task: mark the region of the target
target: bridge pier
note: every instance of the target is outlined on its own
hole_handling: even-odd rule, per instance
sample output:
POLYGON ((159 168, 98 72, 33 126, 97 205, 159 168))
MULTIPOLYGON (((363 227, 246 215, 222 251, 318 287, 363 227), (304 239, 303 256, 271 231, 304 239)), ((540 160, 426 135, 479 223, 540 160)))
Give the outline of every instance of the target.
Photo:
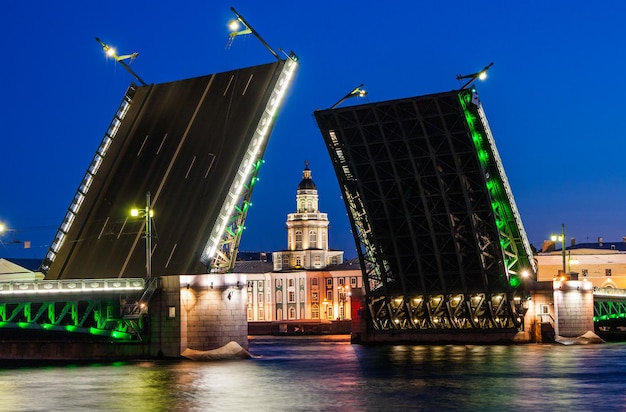
POLYGON ((248 349, 247 320, 245 309, 246 295, 246 280, 244 275, 226 274, 200 274, 198 275, 174 275, 161 277, 159 290, 150 302, 151 311, 150 322, 150 355, 157 357, 178 357, 187 348, 198 350, 209 350, 218 348, 232 341, 237 342, 243 348, 248 349))
POLYGON ((555 280, 553 283, 554 295, 554 309, 556 321, 555 330, 557 336, 568 337, 575 337, 580 336, 589 331, 594 331, 594 324, 593 320, 594 312, 594 306, 593 285, 589 281, 569 280, 555 280))

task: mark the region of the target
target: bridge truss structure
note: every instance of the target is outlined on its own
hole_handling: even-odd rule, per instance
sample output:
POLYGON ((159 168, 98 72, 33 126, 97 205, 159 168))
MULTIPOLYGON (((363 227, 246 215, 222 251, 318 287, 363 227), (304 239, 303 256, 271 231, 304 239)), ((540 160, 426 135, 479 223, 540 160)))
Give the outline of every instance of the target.
POLYGON ((626 327, 626 289, 606 288, 594 287, 594 316, 593 318, 596 329, 599 327, 626 327))
POLYGON ((513 332, 522 329, 529 281, 536 278, 536 266, 508 181, 484 112, 475 89, 463 89, 445 93, 317 111, 314 114, 330 155, 344 198, 362 267, 366 294, 369 333, 418 340, 422 336, 456 331, 513 332))
MULTIPOLYGON (((138 342, 144 339, 144 324, 149 294, 153 292, 156 282, 146 283, 143 278, 127 279, 106 279, 0 282, 0 335, 2 330, 18 330, 38 332, 60 332, 59 336, 64 336, 68 333, 77 336, 87 336, 121 342, 138 342)), ((46 336, 49 340, 53 335, 47 333, 46 336)))

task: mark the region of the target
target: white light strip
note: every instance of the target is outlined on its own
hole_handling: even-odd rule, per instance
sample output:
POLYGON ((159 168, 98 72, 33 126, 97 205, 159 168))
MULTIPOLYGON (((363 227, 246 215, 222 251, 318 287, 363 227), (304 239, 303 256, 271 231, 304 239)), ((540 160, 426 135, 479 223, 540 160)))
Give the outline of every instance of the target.
POLYGON ((270 98, 249 145, 246 153, 240 165, 236 176, 229 190, 229 194, 223 205, 218 218, 204 250, 201 260, 205 263, 209 262, 213 259, 231 216, 232 216, 236 203, 239 199, 255 163, 258 159, 258 153, 262 146, 266 141, 268 137, 270 126, 273 122, 274 116, 281 104, 298 65, 294 60, 287 59, 277 82, 276 86, 272 92, 270 98))
POLYGON ((24 282, 25 281, 14 281, 0 282, 0 295, 29 294, 27 295, 50 294, 85 293, 139 291, 145 290, 145 280, 141 278, 116 279, 86 279, 24 282))
POLYGON ((74 220, 73 217, 69 219, 67 217, 70 213, 75 216, 77 214, 84 199, 84 195, 88 192, 94 177, 99 168, 108 149, 131 105, 132 99, 129 95, 128 89, 117 111, 84 177, 70 206, 66 218, 60 227, 48 252, 45 259, 50 262, 44 267, 49 269, 49 264, 54 261, 59 250, 62 245, 66 233, 68 233, 74 220))

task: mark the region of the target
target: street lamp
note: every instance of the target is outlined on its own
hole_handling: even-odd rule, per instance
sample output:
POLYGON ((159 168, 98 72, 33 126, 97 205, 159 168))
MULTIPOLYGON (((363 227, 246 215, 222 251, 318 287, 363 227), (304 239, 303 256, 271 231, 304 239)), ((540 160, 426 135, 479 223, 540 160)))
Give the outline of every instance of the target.
POLYGON ((152 219, 154 212, 151 208, 151 200, 150 193, 149 190, 146 194, 146 205, 145 209, 137 209, 135 208, 131 210, 131 216, 136 217, 141 217, 145 218, 145 227, 146 249, 146 275, 147 279, 151 279, 152 271, 152 260, 151 256, 152 248, 152 219))
POLYGON ((347 94, 332 106, 331 105, 330 109, 334 109, 346 100, 353 97, 364 97, 367 93, 367 91, 362 88, 364 85, 363 83, 355 88, 347 94))
POLYGON ((553 234, 550 239, 554 242, 560 241, 561 242, 562 250, 562 256, 563 274, 567 274, 566 263, 565 241, 565 237, 564 224, 562 224, 562 230, 561 235, 553 234))
POLYGON ((227 46, 228 49, 234 40, 235 37, 241 35, 253 34, 266 48, 279 62, 281 60, 279 56, 248 22, 231 6, 231 10, 237 18, 229 22, 229 28, 231 32, 229 36, 229 40, 227 46), (242 30, 238 30, 241 28, 240 24, 246 27, 242 30))
POLYGON ((123 61, 130 59, 131 62, 137 57, 139 53, 135 52, 129 55, 118 56, 116 50, 111 46, 103 42, 96 36, 96 41, 101 45, 107 56, 114 58, 121 65, 134 77, 144 86, 148 85, 123 61))
POLYGON ((348 299, 351 295, 349 286, 339 286, 338 288, 339 294, 339 298, 341 302, 342 306, 342 312, 340 318, 343 321, 346 317, 345 304, 348 299))
POLYGON ((478 72, 467 75, 457 75, 457 80, 468 79, 469 79, 460 89, 464 89, 474 82, 476 79, 483 80, 487 77, 487 72, 493 64, 493 62, 491 62, 491 63, 478 72))
POLYGON ((4 242, 1 238, 0 240, 0 244, 3 245, 11 244, 20 243, 20 241, 15 239, 16 231, 17 233, 16 229, 8 229, 4 223, 0 223, 0 237, 4 236, 5 233, 12 232, 12 236, 10 240, 8 242, 4 242))

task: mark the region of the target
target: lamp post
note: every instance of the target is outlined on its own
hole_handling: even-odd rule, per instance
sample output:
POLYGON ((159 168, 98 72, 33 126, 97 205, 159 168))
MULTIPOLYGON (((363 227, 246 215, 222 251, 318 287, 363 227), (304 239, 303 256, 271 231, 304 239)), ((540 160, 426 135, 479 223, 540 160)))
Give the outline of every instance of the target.
POLYGON ((118 56, 115 49, 109 45, 104 43, 96 36, 96 41, 100 44, 107 55, 114 58, 117 62, 121 65, 134 77, 144 86, 148 86, 124 61, 128 59, 132 62, 138 55, 137 52, 127 55, 118 56))
POLYGON ((339 296, 342 306, 342 312, 340 318, 340 320, 344 320, 346 317, 346 312, 345 307, 346 302, 351 295, 349 286, 339 286, 339 296))
POLYGON ((461 88, 461 89, 465 89, 466 88, 476 80, 478 79, 480 80, 484 80, 487 76, 487 72, 491 67, 493 65, 493 61, 491 63, 478 72, 466 75, 457 75, 457 80, 469 79, 461 88))
POLYGON ((12 233, 12 237, 11 238, 8 242, 4 242, 1 238, 0 241, 0 245, 13 244, 20 243, 20 241, 15 239, 16 231, 17 233, 16 229, 11 229, 6 227, 4 223, 0 223, 0 237, 3 237, 5 233, 11 232, 12 233))
POLYGON ((332 106, 331 105, 330 109, 334 109, 346 100, 353 97, 364 97, 367 93, 367 91, 363 89, 364 84, 361 84, 348 93, 342 98, 332 106))
POLYGON ((239 35, 253 34, 263 45, 277 60, 281 60, 279 56, 269 45, 247 21, 231 6, 231 11, 236 15, 236 19, 230 22, 229 26, 231 30, 231 34, 229 36, 229 41, 226 47, 230 47, 235 37, 239 35), (239 30, 238 21, 245 27, 243 30, 239 30))
POLYGON ((565 241, 565 237, 564 224, 562 224, 562 230, 561 235, 552 234, 551 239, 553 242, 559 241, 561 242, 562 250, 562 256, 563 274, 567 273, 566 262, 565 241))
POLYGON ((153 209, 151 209, 151 198, 149 190, 146 194, 146 206, 144 210, 138 209, 131 209, 131 216, 136 217, 145 217, 145 227, 146 249, 146 276, 148 280, 151 279, 152 271, 152 261, 151 257, 152 245, 152 234, 151 223, 153 215, 153 209))

